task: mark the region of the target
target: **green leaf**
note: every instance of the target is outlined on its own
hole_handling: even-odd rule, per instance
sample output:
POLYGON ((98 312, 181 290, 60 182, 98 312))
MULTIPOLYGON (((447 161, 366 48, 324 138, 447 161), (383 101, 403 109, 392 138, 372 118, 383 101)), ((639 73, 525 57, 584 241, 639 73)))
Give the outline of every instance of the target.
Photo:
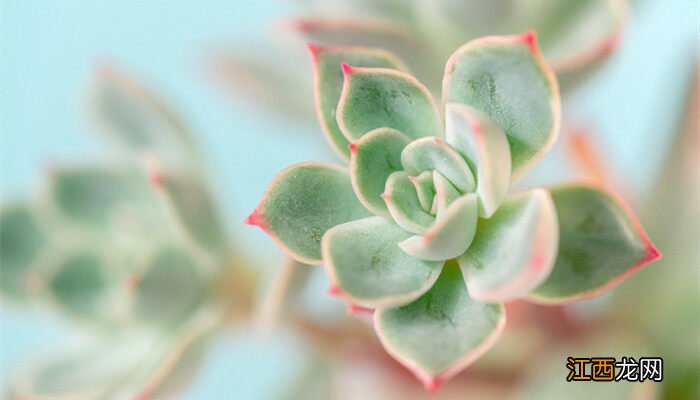
POLYGON ((446 141, 465 156, 476 176, 476 192, 478 196, 480 217, 489 218, 497 209, 505 195, 510 183, 511 162, 510 151, 507 139, 502 130, 488 116, 473 108, 465 105, 451 103, 446 105, 446 141))
POLYGON ((477 39, 465 44, 451 56, 446 66, 443 84, 443 98, 446 103, 461 103, 482 111, 503 129, 509 142, 512 161, 513 180, 520 176, 546 153, 553 143, 559 131, 560 119, 560 102, 557 81, 552 71, 542 58, 534 38, 534 33, 529 32, 520 36, 494 36, 477 39))
POLYGON ((400 243, 399 247, 413 257, 425 260, 448 260, 459 256, 465 252, 472 242, 476 231, 478 215, 477 199, 475 194, 469 193, 453 201, 443 212, 439 213, 433 225, 423 234, 419 236, 414 236, 400 243))
POLYGON ((191 163, 197 160, 196 150, 188 129, 175 112, 155 94, 132 77, 112 66, 103 66, 92 91, 89 107, 98 129, 110 140, 118 146, 139 156, 151 153, 170 165, 180 165, 184 162, 191 163))
POLYGON ((442 122, 436 105, 429 91, 412 76, 395 70, 378 68, 357 68, 342 64, 345 77, 342 92, 337 109, 337 121, 342 132, 351 141, 357 140, 370 131, 383 127, 396 129, 413 139, 428 136, 442 136, 442 122))
POLYGON ((82 167, 61 169, 52 175, 49 191, 53 205, 61 215, 84 227, 106 232, 122 229, 132 232, 149 232, 155 228, 161 230, 162 214, 159 209, 156 193, 150 185, 145 173, 129 166, 86 166, 82 167))
POLYGON ((401 155, 401 161, 405 171, 411 174, 416 175, 424 171, 434 170, 437 171, 446 178, 458 189, 463 193, 467 193, 472 192, 475 188, 474 178, 467 163, 461 155, 447 143, 436 137, 427 137, 412 141, 403 151, 401 155))
POLYGON ((48 283, 52 298, 63 308, 72 314, 84 317, 93 316, 103 305, 103 297, 106 293, 107 279, 107 270, 104 259, 97 252, 88 250, 73 253, 58 262, 48 283))
POLYGON ((387 128, 379 128, 368 133, 353 145, 353 149, 350 161, 350 172, 353 188, 358 199, 372 214, 390 217, 385 201, 380 197, 384 191, 387 179, 392 173, 402 169, 400 157, 403 149, 410 141, 405 135, 398 131, 387 128))
POLYGON ((30 289, 27 281, 34 267, 34 262, 46 244, 47 238, 35 214, 28 203, 20 203, 15 205, 5 206, 0 213, 0 287, 3 293, 15 297, 23 297, 27 295, 30 289))
POLYGON ((409 175, 406 171, 398 171, 391 174, 386 182, 385 193, 381 195, 387 206, 392 217, 397 224, 406 231, 418 234, 424 233, 435 222, 435 217, 427 212, 422 208, 417 194, 409 175))
POLYGON ((366 217, 370 215, 358 200, 353 190, 349 174, 342 168, 329 164, 306 162, 289 167, 277 175, 268 188, 256 210, 246 220, 247 224, 256 225, 266 231, 291 257, 308 264, 321 264, 321 238, 328 229, 340 224, 366 217))
POLYGON ((407 67, 393 54, 381 49, 357 47, 323 47, 308 45, 312 58, 312 68, 314 80, 314 96, 318 118, 326 138, 336 152, 345 159, 350 159, 349 142, 340 129, 336 120, 336 111, 341 95, 344 77, 341 67, 342 62, 359 67, 367 67, 386 68, 407 71, 407 67))
POLYGON ((453 184, 439 172, 434 170, 433 173, 433 181, 436 193, 436 194, 433 200, 433 204, 431 208, 431 214, 438 215, 444 211, 453 200, 461 196, 461 194, 453 184))
POLYGON ((497 302, 516 299, 528 293, 544 281, 551 272, 556 257, 559 234, 555 208, 549 193, 540 188, 508 198, 490 219, 480 219, 478 225, 475 239, 465 254, 458 259, 471 296, 482 301, 497 302))
POLYGON ((337 226, 328 231, 323 238, 323 256, 334 291, 352 303, 366 307, 391 307, 408 303, 427 291, 436 280, 443 263, 418 260, 407 255, 396 244, 409 237, 409 233, 382 217, 371 217, 337 226))
POLYGON ((428 391, 434 391, 442 383, 461 371, 477 359, 492 346, 500 335, 505 323, 505 311, 503 305, 482 303, 472 300, 469 295, 459 270, 453 263, 448 263, 432 289, 412 303, 398 308, 377 310, 374 315, 375 329, 382 344, 389 354, 415 374, 422 382, 428 391))
POLYGON ((220 222, 220 218, 217 214, 213 200, 205 184, 198 176, 185 173, 177 173, 169 172, 158 172, 156 176, 157 187, 161 196, 180 227, 185 228, 180 231, 186 238, 194 241, 214 255, 222 255, 225 251, 227 245, 224 232, 220 222))
POLYGON ((409 177, 414 186, 421 206, 423 210, 430 213, 435 196, 435 188, 433 179, 434 171, 425 171, 416 176, 409 177))
POLYGON ((624 205, 607 193, 594 187, 578 186, 563 186, 550 190, 556 208, 560 234, 558 255, 553 269, 547 280, 532 293, 532 301, 544 303, 559 303, 596 296, 615 286, 650 262, 660 258, 660 254, 652 244, 634 216, 624 205))
POLYGON ((180 320, 192 310, 203 296, 207 278, 198 269, 199 267, 194 259, 177 245, 166 245, 158 249, 147 259, 143 268, 135 278, 133 309, 137 318, 149 322, 171 322, 180 320))

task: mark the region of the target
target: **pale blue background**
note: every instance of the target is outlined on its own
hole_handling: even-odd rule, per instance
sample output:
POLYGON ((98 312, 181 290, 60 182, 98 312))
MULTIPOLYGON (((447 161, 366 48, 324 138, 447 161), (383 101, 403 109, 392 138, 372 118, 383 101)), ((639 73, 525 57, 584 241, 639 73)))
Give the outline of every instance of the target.
MULTIPOLYGON (((229 228, 247 246, 266 249, 263 260, 267 265, 277 258, 271 242, 257 231, 240 225, 246 213, 253 209, 269 180, 285 166, 308 159, 332 159, 319 134, 302 134, 318 128, 275 121, 218 91, 207 76, 205 59, 212 52, 266 34, 268 24, 292 9, 286 1, 259 1, 71 0, 55 1, 3 0, 1 7, 0 165, 2 201, 27 194, 40 187, 42 167, 53 160, 75 159, 80 154, 90 158, 99 144, 90 137, 81 107, 85 89, 95 65, 101 60, 111 60, 147 78, 172 99, 198 132, 229 228)), ((623 180, 635 193, 643 195, 668 147, 668 133, 672 131, 675 114, 691 61, 697 57, 698 9, 697 0, 668 0, 660 1, 638 1, 620 52, 597 80, 570 103, 576 118, 591 127, 618 179, 623 180)), ((295 338, 265 339, 245 336, 242 342, 226 336, 217 342, 193 388, 187 392, 187 398, 220 398, 235 391, 241 399, 271 398, 287 374, 301 364, 303 352, 295 338)), ((61 336, 62 324, 43 314, 26 315, 4 305, 0 317, 0 380, 26 355, 61 336)))

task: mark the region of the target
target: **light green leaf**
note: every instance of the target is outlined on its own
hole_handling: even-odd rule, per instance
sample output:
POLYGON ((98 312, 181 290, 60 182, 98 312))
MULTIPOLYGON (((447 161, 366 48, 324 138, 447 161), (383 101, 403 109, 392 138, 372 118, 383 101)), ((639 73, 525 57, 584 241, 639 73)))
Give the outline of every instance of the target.
POLYGON ((382 49, 358 47, 325 47, 309 45, 309 49, 312 57, 312 68, 314 80, 314 95, 318 119, 326 138, 336 152, 345 159, 350 159, 349 147, 349 141, 341 131, 336 120, 336 111, 341 95, 344 76, 341 67, 342 62, 358 67, 367 67, 386 68, 407 71, 407 67, 393 54, 382 49))
POLYGON ((624 205, 615 199, 608 193, 596 188, 583 186, 563 186, 550 190, 556 209, 560 232, 559 249, 555 265, 548 279, 534 291, 531 297, 533 301, 545 303, 559 303, 596 296, 615 286, 650 262, 660 258, 660 254, 652 244, 634 216, 624 205))
POLYGON ((467 163, 458 152, 445 142, 436 137, 426 137, 411 142, 403 151, 401 155, 401 161, 405 171, 412 175, 416 175, 424 171, 436 170, 446 178, 458 189, 463 193, 467 193, 472 192, 475 188, 474 178, 467 163))
POLYGON ((413 257, 425 260, 448 260, 459 256, 465 252, 472 242, 477 227, 478 211, 476 194, 469 193, 453 201, 443 212, 438 214, 434 224, 423 234, 419 236, 414 236, 400 243, 399 247, 413 257))
POLYGON ((94 251, 79 251, 68 255, 57 263, 48 284, 50 295, 59 305, 70 313, 78 316, 87 317, 93 316, 103 305, 103 297, 106 293, 107 279, 107 270, 104 259, 94 251))
POLYGON ((479 303, 470 298, 458 267, 452 263, 448 263, 432 289, 412 303, 398 308, 377 310, 374 317, 376 332, 382 344, 389 354, 415 374, 423 383, 428 391, 434 391, 442 383, 458 373, 472 363, 491 347, 500 335, 505 323, 505 311, 503 305, 479 303))
POLYGON ((414 186, 421 206, 423 210, 430 213, 435 195, 435 186, 433 180, 434 171, 425 171, 416 176, 410 176, 409 178, 414 186))
POLYGON ((434 170, 433 173, 433 181, 435 188, 436 194, 433 200, 433 204, 431 208, 431 214, 435 215, 439 215, 445 211, 450 203, 455 199, 461 196, 461 194, 453 184, 439 172, 434 170))
POLYGON ((308 264, 321 264, 321 238, 328 229, 340 224, 366 217, 370 215, 358 200, 353 190, 350 177, 346 170, 330 164, 307 162, 291 166, 278 174, 268 188, 256 210, 247 218, 246 223, 258 226, 267 232, 291 257, 308 264))
POLYGON ((446 141, 464 155, 476 177, 476 192, 478 196, 480 217, 489 218, 497 209, 504 197, 510 183, 511 161, 510 151, 507 139, 502 130, 487 116, 474 108, 461 104, 450 103, 446 105, 446 141))
POLYGON ((172 322, 177 321, 186 316, 202 298, 206 284, 206 277, 199 270, 194 259, 178 246, 174 245, 168 245, 159 248, 145 261, 145 265, 135 278, 133 309, 137 318, 149 322, 172 322))
POLYGON ((112 66, 104 66, 100 71, 91 94, 89 106, 98 129, 112 142, 128 151, 140 156, 151 153, 168 164, 177 166, 183 163, 192 163, 197 160, 196 149, 188 129, 175 112, 156 95, 132 77, 112 66))
POLYGON ((323 238, 323 258, 328 270, 330 281, 339 294, 352 303, 366 307, 391 307, 407 303, 417 298, 431 287, 437 278, 443 263, 418 260, 405 254, 396 244, 409 237, 409 233, 382 217, 371 217, 337 226, 328 231, 323 238))
POLYGON ((442 122, 436 105, 429 91, 412 76, 395 70, 378 68, 355 68, 343 63, 345 76, 342 92, 337 109, 337 122, 344 135, 351 141, 357 140, 367 133, 377 128, 386 127, 396 129, 413 139, 428 136, 442 135, 442 122))
POLYGON ((28 293, 29 289, 27 280, 33 269, 33 264, 47 242, 47 238, 40 225, 35 214, 28 204, 22 203, 4 207, 0 213, 0 287, 3 293, 13 297, 25 297, 28 293))
POLYGON ((49 193, 53 205, 61 215, 85 227, 105 232, 113 231, 117 229, 137 233, 151 232, 155 226, 160 229, 162 222, 162 213, 159 208, 156 193, 148 181, 146 174, 132 166, 88 166, 62 169, 53 174, 50 182, 49 193))
POLYGON ((177 222, 179 227, 186 238, 194 241, 215 255, 222 255, 227 245, 224 232, 217 214, 213 200, 204 183, 198 176, 185 173, 168 172, 157 172, 157 187, 162 198, 177 222))
POLYGON ((386 204, 380 196, 384 191, 387 179, 391 173, 402 169, 400 157, 403 149, 410 141, 405 135, 398 131, 388 128, 379 128, 368 133, 353 145, 353 149, 350 161, 350 172, 353 188, 358 199, 367 209, 376 215, 390 217, 386 204))
POLYGON ((387 206, 392 217, 397 224, 406 231, 418 234, 424 233, 435 221, 435 217, 427 212, 422 208, 417 194, 409 175, 406 171, 398 171, 391 174, 386 182, 385 192, 382 196, 387 206))
POLYGON ((494 36, 477 39, 465 44, 451 56, 446 66, 443 84, 443 98, 446 103, 458 103, 467 105, 482 111, 503 129, 509 142, 512 161, 512 169, 513 179, 519 177, 533 164, 542 158, 554 142, 559 130, 560 120, 560 100, 557 82, 553 73, 542 57, 535 41, 534 33, 529 32, 520 36, 494 36))
POLYGON ((475 239, 465 254, 458 259, 471 296, 482 301, 497 302, 516 299, 528 293, 544 281, 550 273, 556 258, 559 234, 555 208, 549 193, 541 188, 509 197, 490 219, 480 219, 475 239))

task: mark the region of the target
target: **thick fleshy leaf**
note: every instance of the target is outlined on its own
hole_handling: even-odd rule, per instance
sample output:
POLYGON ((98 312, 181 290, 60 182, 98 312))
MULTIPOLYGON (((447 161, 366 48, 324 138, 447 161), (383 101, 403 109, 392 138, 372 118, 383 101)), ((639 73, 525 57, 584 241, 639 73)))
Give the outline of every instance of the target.
POLYGON ((151 178, 155 183, 162 197, 185 237, 194 241, 213 254, 221 255, 224 251, 226 246, 224 233, 218 216, 216 212, 213 200, 204 183, 198 176, 185 173, 165 172, 153 172, 151 178))
POLYGON ((433 182, 435 187, 436 195, 435 195, 431 209, 431 214, 438 216, 445 211, 450 203, 461 195, 457 188, 446 178, 442 174, 437 171, 433 170, 433 182))
POLYGON ((177 245, 169 245, 160 248, 147 259, 144 267, 134 279, 134 294, 133 307, 135 314, 139 319, 150 322, 156 321, 173 322, 185 316, 187 312, 193 310, 197 302, 201 299, 206 281, 205 276, 199 270, 195 260, 177 245))
POLYGON ((357 67, 365 67, 386 68, 407 71, 407 67, 393 54, 381 49, 357 47, 324 47, 309 45, 309 50, 312 57, 312 66, 314 82, 314 94, 318 119, 328 141, 337 153, 346 159, 350 158, 348 139, 342 133, 336 120, 336 111, 341 95, 343 85, 344 75, 340 65, 344 62, 357 67))
POLYGON ((371 217, 337 226, 328 231, 323 238, 323 258, 327 267, 332 286, 332 290, 352 303, 366 307, 392 307, 405 304, 417 298, 431 287, 437 278, 443 263, 418 260, 405 253, 396 245, 411 235, 392 222, 380 217, 371 217))
POLYGON ((405 171, 411 174, 416 175, 424 171, 435 170, 446 178, 458 189, 463 193, 473 192, 475 185, 474 178, 467 163, 461 155, 447 143, 436 137, 426 137, 412 142, 404 149, 401 155, 401 161, 405 171))
POLYGON ((451 56, 446 66, 443 84, 443 98, 446 103, 456 103, 465 104, 482 111, 501 127, 508 138, 512 160, 512 169, 513 179, 519 177, 533 164, 540 159, 552 145, 558 133, 560 122, 560 101, 557 81, 553 73, 540 54, 533 31, 520 36, 494 36, 477 39, 465 44, 451 56))
POLYGON ((102 257, 94 251, 79 251, 71 254, 58 262, 48 284, 51 297, 63 308, 73 314, 80 316, 91 316, 103 305, 102 298, 106 291, 108 270, 102 257))
POLYGON ((386 182, 385 192, 382 196, 394 221, 405 230, 414 233, 421 234, 427 230, 435 221, 435 217, 427 212, 422 207, 414 186, 410 179, 410 175, 405 171, 398 171, 391 174, 386 182))
POLYGON ((390 216, 386 205, 381 196, 385 189, 387 178, 394 172, 402 169, 401 160, 401 151, 411 140, 399 131, 388 128, 379 128, 362 137, 359 141, 352 145, 353 150, 350 161, 350 173, 353 187, 358 199, 368 210, 377 215, 390 216))
POLYGON ((342 132, 351 141, 357 140, 367 133, 377 128, 386 127, 396 129, 413 139, 428 136, 442 136, 442 122, 436 105, 429 91, 412 76, 395 70, 378 68, 356 68, 343 63, 345 77, 342 92, 337 109, 337 121, 342 132))
POLYGON ((170 165, 180 165, 184 162, 192 162, 197 160, 196 149, 186 126, 172 110, 156 95, 127 74, 110 65, 106 65, 101 69, 91 97, 90 107, 97 126, 115 144, 139 155, 154 154, 170 165))
POLYGON ((433 288, 413 303, 398 308, 377 310, 374 317, 376 332, 384 348, 398 361, 413 372, 423 383, 428 391, 434 391, 442 383, 461 371, 477 359, 492 346, 499 336, 505 324, 505 311, 503 305, 481 303, 470 298, 458 267, 452 263, 448 263, 433 288))
POLYGON ((455 200, 447 207, 443 213, 438 214, 434 224, 423 234, 419 236, 414 236, 400 243, 399 247, 411 256, 425 260, 448 260, 459 256, 465 252, 474 238, 477 226, 478 212, 477 199, 475 194, 469 193, 455 200))
POLYGON ((650 262, 660 258, 660 254, 653 245, 634 216, 624 205, 615 199, 608 193, 596 188, 583 186, 564 186, 550 190, 556 209, 560 234, 559 249, 555 265, 549 277, 530 295, 533 301, 545 303, 559 303, 598 295, 618 284, 650 262))
POLYGON ((446 105, 446 141, 465 156, 476 177, 476 191, 478 196, 480 217, 489 218, 497 209, 504 197, 510 183, 511 161, 510 151, 507 139, 501 128, 483 113, 467 105, 451 103, 446 105))
POLYGON ((246 223, 258 226, 264 230, 292 257, 307 264, 319 264, 321 260, 321 238, 327 230, 337 225, 369 216, 370 214, 357 199, 348 172, 342 168, 329 164, 306 162, 289 167, 278 174, 268 188, 256 210, 246 219, 246 223))
POLYGON ((434 171, 425 171, 416 176, 409 177, 416 190, 420 204, 424 211, 429 212, 432 210, 432 206, 435 195, 435 188, 433 180, 434 171))
POLYGON ((51 178, 49 192, 54 206, 60 214, 81 225, 104 231, 111 231, 115 229, 122 229, 134 233, 143 233, 161 226, 162 217, 155 192, 148 182, 146 174, 132 167, 120 166, 111 167, 105 166, 87 166, 89 167, 67 168, 56 171, 51 178))
POLYGON ((19 204, 5 207, 0 211, 0 287, 3 294, 16 297, 22 297, 29 292, 29 276, 33 269, 33 265, 39 254, 47 242, 47 238, 35 214, 28 204, 19 204))
POLYGON ((458 259, 471 296, 482 301, 497 302, 515 299, 528 293, 544 281, 550 273, 555 262, 559 233, 554 205, 548 192, 542 189, 537 189, 508 198, 490 219, 480 219, 475 239, 465 254, 458 259))

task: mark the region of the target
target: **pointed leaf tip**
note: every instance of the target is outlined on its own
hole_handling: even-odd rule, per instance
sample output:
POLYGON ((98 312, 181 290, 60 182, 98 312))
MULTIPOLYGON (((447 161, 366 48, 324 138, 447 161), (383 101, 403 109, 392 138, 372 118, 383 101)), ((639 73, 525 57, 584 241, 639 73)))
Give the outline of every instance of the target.
POLYGON ((522 41, 526 44, 532 53, 537 53, 538 51, 538 46, 537 42, 536 33, 534 29, 531 29, 524 33, 521 37, 522 41))
POLYGON ((347 63, 346 62, 342 62, 341 64, 341 68, 345 76, 348 76, 352 74, 354 70, 354 68, 347 63))
POLYGON ((316 60, 318 56, 322 49, 322 47, 313 43, 310 42, 306 44, 306 47, 313 60, 316 60))
POLYGON ((357 148, 357 144, 355 143, 350 143, 349 146, 348 146, 351 153, 355 153, 357 148))

